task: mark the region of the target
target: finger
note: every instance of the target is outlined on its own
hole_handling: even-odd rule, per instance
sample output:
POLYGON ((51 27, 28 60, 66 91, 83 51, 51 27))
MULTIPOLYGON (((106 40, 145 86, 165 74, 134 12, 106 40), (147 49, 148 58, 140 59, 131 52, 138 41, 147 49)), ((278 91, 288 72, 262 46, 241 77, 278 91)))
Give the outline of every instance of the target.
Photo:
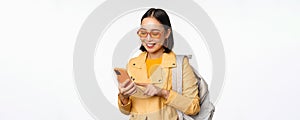
POLYGON ((126 95, 130 95, 136 90, 135 87, 132 87, 132 88, 125 92, 124 94, 126 95))
POLYGON ((124 88, 120 88, 119 90, 121 94, 124 94, 124 88))
POLYGON ((132 95, 136 93, 137 92, 136 88, 132 93, 129 93, 129 95, 132 95))
POLYGON ((119 88, 119 92, 123 94, 125 90, 125 88, 121 85, 119 85, 118 90, 119 88))
POLYGON ((147 93, 148 96, 151 96, 151 91, 150 89, 147 93))
POLYGON ((144 95, 148 95, 149 90, 149 86, 148 88, 147 86, 144 92, 144 95))
POLYGON ((118 89, 120 93, 121 91, 121 86, 119 84, 118 89))
POLYGON ((150 94, 149 92, 150 96, 154 96, 156 92, 155 88, 154 90, 153 88, 151 92, 150 90, 150 94))
POLYGON ((119 92, 121 88, 121 87, 120 83, 118 86, 119 92))
POLYGON ((118 84, 118 87, 119 89, 124 88, 122 83, 118 84))
POLYGON ((149 86, 149 90, 147 94, 150 96, 153 96, 155 92, 155 90, 153 86, 149 86))
POLYGON ((133 88, 134 87, 134 83, 131 83, 123 89, 125 89, 125 93, 126 92, 133 88))
POLYGON ((129 78, 128 80, 127 78, 122 84, 121 82, 122 87, 126 87, 130 82, 129 78))
POLYGON ((155 89, 153 85, 151 84, 150 83, 147 87, 147 89, 148 89, 146 94, 150 96, 153 96, 151 94, 155 89))
POLYGON ((131 95, 136 93, 137 91, 137 87, 134 83, 134 91, 132 93, 128 93, 131 95))
POLYGON ((129 90, 126 90, 126 88, 120 87, 119 90, 120 93, 124 95, 125 92, 129 90))

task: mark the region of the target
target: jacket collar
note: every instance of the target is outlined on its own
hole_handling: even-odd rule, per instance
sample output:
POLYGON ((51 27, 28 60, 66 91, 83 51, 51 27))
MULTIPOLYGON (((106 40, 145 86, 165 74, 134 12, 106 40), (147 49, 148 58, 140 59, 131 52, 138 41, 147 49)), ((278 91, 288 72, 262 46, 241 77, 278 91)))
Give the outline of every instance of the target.
MULTIPOLYGON (((163 53, 162 58, 161 66, 164 67, 176 67, 176 56, 174 52, 172 51, 169 53, 163 53)), ((142 52, 137 58, 132 61, 135 65, 137 67, 141 68, 144 63, 145 65, 145 63, 147 56, 148 53, 146 52, 142 52)))

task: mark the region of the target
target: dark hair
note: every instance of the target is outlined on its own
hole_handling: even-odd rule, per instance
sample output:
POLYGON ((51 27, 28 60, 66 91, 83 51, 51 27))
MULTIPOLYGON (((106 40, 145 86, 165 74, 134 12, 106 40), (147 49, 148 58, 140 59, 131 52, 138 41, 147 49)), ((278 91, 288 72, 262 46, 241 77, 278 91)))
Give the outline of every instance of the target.
MULTIPOLYGON (((151 8, 142 16, 141 21, 142 24, 143 19, 149 17, 153 17, 157 20, 162 24, 164 25, 164 29, 167 31, 169 28, 171 31, 171 32, 168 38, 165 42, 169 42, 170 45, 171 43, 171 48, 170 48, 163 46, 165 54, 166 53, 170 53, 172 50, 173 46, 173 34, 171 25, 169 17, 166 12, 162 9, 159 9, 151 8), (172 42, 170 42, 171 40, 172 42)), ((144 52, 145 51, 147 50, 145 48, 142 44, 140 47, 140 50, 144 52)))

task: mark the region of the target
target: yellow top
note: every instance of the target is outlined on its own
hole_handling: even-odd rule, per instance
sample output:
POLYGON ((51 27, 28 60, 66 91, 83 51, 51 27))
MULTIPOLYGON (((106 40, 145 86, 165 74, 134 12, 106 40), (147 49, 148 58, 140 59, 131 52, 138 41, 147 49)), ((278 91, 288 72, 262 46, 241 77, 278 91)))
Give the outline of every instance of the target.
POLYGON ((158 68, 161 63, 162 59, 162 57, 158 58, 152 59, 148 59, 147 57, 146 61, 147 73, 148 79, 150 76, 153 72, 154 71, 158 68))

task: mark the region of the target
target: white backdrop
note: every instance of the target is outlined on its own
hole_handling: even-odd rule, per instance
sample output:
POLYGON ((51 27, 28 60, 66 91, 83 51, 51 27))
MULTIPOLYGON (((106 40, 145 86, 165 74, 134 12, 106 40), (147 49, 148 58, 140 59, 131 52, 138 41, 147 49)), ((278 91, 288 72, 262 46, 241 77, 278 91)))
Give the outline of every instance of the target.
MULTIPOLYGON (((217 104, 214 120, 296 120, 300 119, 298 112, 300 106, 298 93, 300 92, 300 78, 299 74, 300 70, 300 57, 299 53, 300 49, 300 14, 299 1, 293 0, 206 0, 195 0, 204 9, 214 22, 221 36, 225 51, 226 59, 226 79, 222 95, 217 104)), ((25 1, 19 0, 4 1, 0 1, 0 120, 94 120, 82 105, 76 90, 72 70, 73 54, 74 46, 78 32, 83 22, 92 11, 104 1, 92 0, 87 1, 81 0, 29 0, 25 1)))

